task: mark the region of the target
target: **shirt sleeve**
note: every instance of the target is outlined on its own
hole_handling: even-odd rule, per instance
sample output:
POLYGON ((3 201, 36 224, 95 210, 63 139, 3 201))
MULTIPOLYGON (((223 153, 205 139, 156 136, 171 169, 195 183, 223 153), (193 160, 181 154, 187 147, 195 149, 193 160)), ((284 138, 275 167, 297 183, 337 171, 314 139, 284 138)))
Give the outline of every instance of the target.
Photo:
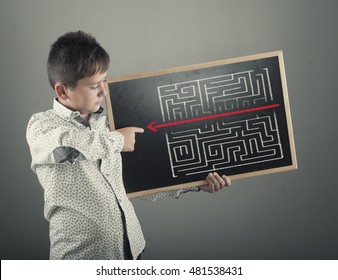
POLYGON ((32 116, 28 124, 26 137, 32 156, 32 168, 35 172, 35 166, 43 164, 54 164, 60 162, 55 156, 59 152, 61 147, 65 150, 75 150, 84 156, 85 159, 93 161, 106 158, 111 152, 118 153, 122 151, 124 140, 123 135, 116 131, 112 132, 107 129, 95 130, 91 130, 88 128, 77 128, 69 126, 62 126, 56 122, 50 121, 46 117, 41 114, 37 114, 32 116))
POLYGON ((191 192, 197 192, 201 190, 199 187, 191 187, 189 188, 181 189, 170 191, 161 192, 149 195, 141 196, 140 199, 145 200, 151 201, 155 201, 160 198, 167 197, 179 198, 182 195, 180 194, 191 192))

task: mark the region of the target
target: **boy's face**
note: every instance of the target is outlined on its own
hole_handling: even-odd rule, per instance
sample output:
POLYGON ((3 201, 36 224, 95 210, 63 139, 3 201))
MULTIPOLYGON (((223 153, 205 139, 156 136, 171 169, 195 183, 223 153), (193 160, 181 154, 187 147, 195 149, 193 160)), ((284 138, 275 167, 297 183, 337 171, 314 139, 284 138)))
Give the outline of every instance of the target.
POLYGON ((103 100, 106 95, 105 84, 107 75, 107 72, 102 73, 98 73, 90 77, 84 78, 78 81, 77 85, 73 90, 68 87, 64 87, 64 93, 65 93, 63 97, 58 96, 61 103, 70 109, 74 111, 79 111, 82 117, 86 118, 92 113, 97 111, 100 107, 103 100))

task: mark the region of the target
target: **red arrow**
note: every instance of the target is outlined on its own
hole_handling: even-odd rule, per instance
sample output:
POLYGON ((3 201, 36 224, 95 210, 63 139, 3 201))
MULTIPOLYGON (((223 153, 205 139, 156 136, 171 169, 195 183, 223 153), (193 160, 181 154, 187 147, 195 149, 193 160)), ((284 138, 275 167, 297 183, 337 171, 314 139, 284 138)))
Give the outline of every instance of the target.
POLYGON ((151 122, 147 127, 149 129, 155 132, 160 128, 179 125, 183 124, 188 123, 196 122, 205 120, 228 116, 240 114, 263 110, 275 108, 280 106, 280 104, 272 104, 274 105, 270 105, 252 108, 240 110, 229 112, 212 115, 195 118, 178 121, 174 122, 170 122, 161 124, 156 124, 155 125, 156 121, 151 122))

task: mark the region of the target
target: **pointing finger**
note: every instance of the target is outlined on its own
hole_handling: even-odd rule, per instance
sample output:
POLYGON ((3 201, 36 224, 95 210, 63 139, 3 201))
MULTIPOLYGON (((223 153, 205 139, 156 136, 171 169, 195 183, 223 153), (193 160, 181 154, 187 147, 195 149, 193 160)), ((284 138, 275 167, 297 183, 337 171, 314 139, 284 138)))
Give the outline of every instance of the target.
POLYGON ((143 133, 144 131, 144 129, 139 127, 134 127, 133 129, 134 133, 143 133))

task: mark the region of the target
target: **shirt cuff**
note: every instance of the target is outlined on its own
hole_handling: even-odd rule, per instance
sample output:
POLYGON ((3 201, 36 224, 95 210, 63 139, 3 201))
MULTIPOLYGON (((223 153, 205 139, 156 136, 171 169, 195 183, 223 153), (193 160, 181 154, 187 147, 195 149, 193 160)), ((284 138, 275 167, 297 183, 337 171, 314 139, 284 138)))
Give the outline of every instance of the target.
POLYGON ((114 148, 114 152, 116 153, 120 153, 122 151, 124 144, 124 137, 120 132, 116 131, 110 131, 108 135, 108 139, 113 142, 114 148))
POLYGON ((190 187, 192 188, 187 188, 182 190, 182 193, 193 192, 197 192, 201 191, 200 187, 190 187))

